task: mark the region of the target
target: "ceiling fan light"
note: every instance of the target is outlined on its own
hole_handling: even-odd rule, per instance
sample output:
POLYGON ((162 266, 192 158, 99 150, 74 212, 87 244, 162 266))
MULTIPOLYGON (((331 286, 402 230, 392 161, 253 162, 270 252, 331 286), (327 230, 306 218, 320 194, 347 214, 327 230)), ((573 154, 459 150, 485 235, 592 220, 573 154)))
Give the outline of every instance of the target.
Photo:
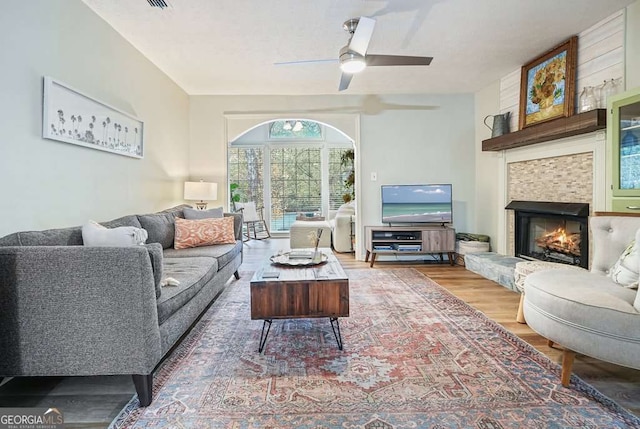
POLYGON ((355 53, 351 52, 346 52, 340 56, 340 67, 343 72, 349 74, 353 74, 358 73, 362 71, 366 68, 366 63, 363 57, 355 53))

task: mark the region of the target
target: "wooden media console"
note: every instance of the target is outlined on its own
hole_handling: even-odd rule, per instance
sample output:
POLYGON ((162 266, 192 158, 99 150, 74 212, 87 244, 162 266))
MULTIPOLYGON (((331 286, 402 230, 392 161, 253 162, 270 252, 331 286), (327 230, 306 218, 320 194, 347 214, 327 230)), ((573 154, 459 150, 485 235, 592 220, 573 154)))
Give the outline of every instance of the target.
POLYGON ((418 254, 440 254, 440 260, 444 262, 443 253, 447 254, 450 265, 454 265, 455 239, 455 229, 447 226, 433 225, 423 226, 365 226, 366 250, 365 263, 371 258, 370 264, 372 268, 377 255, 391 254, 395 255, 418 254))

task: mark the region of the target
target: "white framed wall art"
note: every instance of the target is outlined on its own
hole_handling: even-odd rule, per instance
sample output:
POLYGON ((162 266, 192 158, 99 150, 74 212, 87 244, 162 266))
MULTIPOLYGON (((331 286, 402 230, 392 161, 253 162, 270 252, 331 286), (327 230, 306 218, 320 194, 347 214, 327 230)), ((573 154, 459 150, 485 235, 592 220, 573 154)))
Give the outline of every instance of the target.
POLYGON ((43 138, 60 141, 131 157, 142 158, 144 151, 144 123, 137 118, 121 110, 90 97, 75 89, 50 77, 44 76, 43 116, 43 138))

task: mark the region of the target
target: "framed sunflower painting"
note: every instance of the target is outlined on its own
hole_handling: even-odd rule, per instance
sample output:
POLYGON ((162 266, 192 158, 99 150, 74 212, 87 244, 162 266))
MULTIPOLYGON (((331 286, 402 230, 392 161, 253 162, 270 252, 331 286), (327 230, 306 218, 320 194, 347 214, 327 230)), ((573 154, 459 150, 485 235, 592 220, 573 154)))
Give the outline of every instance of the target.
POLYGON ((519 121, 520 129, 559 117, 567 117, 573 115, 575 92, 575 77, 577 58, 577 36, 574 36, 551 50, 524 65, 521 71, 521 79, 519 121))

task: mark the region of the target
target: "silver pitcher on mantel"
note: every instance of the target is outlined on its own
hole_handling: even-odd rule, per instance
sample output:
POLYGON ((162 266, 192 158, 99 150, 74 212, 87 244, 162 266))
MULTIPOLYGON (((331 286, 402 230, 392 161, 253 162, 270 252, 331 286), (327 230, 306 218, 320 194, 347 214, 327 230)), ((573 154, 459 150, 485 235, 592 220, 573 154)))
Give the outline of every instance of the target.
POLYGON ((491 138, 496 137, 510 132, 509 128, 510 112, 507 112, 503 114, 490 115, 486 116, 484 120, 484 124, 492 131, 491 138), (489 126, 486 121, 492 117, 493 119, 493 126, 489 126))

